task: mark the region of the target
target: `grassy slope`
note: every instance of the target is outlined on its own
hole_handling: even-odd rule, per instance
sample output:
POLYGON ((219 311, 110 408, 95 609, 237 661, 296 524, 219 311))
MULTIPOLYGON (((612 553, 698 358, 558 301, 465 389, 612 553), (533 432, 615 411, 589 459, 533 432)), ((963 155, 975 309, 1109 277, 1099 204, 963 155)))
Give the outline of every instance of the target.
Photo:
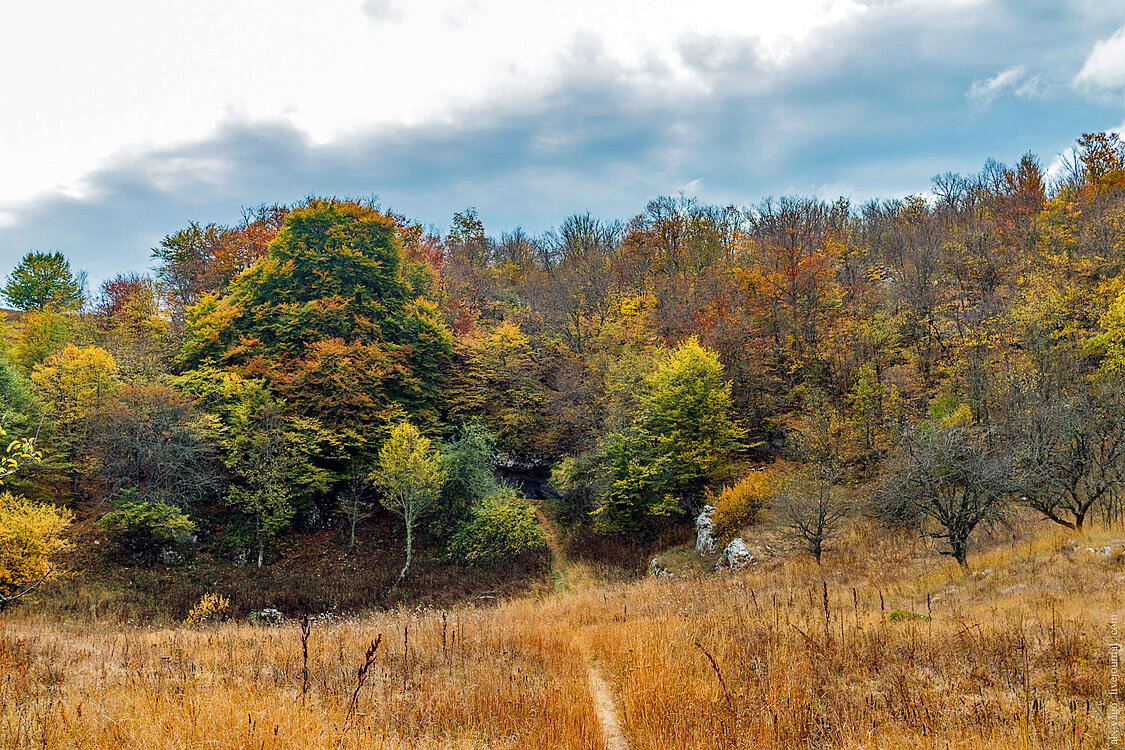
POLYGON ((204 630, 69 626, 24 611, 0 636, 0 744, 51 747, 244 747, 267 748, 387 747, 594 748, 605 746, 586 676, 591 659, 615 693, 625 735, 631 748, 822 747, 873 748, 1092 748, 1105 746, 1111 616, 1121 614, 1122 557, 1090 555, 1083 548, 1123 544, 1125 532, 1096 530, 1072 549, 1067 538, 1042 525, 1030 541, 996 541, 970 560, 988 575, 968 575, 910 538, 856 525, 820 569, 806 559, 785 554, 742 573, 598 584, 589 568, 565 576, 569 590, 483 606, 402 609, 313 627, 310 644, 308 693, 304 695, 299 629, 292 623, 271 630, 231 623, 204 630), (380 634, 384 637, 353 712, 350 705, 364 648, 380 634), (891 619, 894 609, 928 615, 932 619, 891 619))

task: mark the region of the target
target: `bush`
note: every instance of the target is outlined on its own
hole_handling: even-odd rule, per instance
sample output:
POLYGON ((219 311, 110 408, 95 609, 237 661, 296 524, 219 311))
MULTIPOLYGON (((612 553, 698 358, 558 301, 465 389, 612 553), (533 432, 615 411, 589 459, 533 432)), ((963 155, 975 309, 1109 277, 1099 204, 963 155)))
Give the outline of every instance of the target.
POLYGON ((162 502, 150 502, 129 498, 98 520, 97 525, 107 531, 116 542, 126 549, 143 555, 150 561, 164 548, 170 545, 186 542, 195 530, 195 525, 188 516, 175 506, 162 502))
POLYGON ((441 506, 435 514, 430 524, 431 532, 443 536, 456 528, 467 516, 470 508, 477 502, 498 492, 500 487, 491 467, 497 438, 479 424, 471 423, 461 427, 455 439, 442 448, 442 466, 445 472, 445 478, 441 490, 441 506))
POLYGON ((216 593, 209 593, 204 595, 190 611, 184 621, 185 625, 195 627, 218 621, 224 619, 230 608, 230 602, 228 598, 216 593))
POLYGON ((749 474, 733 486, 724 488, 712 501, 716 509, 714 521, 717 535, 720 539, 729 540, 743 527, 760 522, 776 494, 777 488, 777 479, 768 471, 757 471, 749 474))
POLYGON ((73 519, 71 511, 46 503, 35 502, 5 491, 0 497, 0 598, 15 596, 47 575, 54 566, 57 555, 70 549, 73 545, 62 537, 73 519))
POLYGON ((470 564, 488 563, 546 549, 546 540, 533 508, 529 505, 508 498, 494 497, 485 500, 471 509, 469 518, 452 538, 448 549, 454 558, 470 564))

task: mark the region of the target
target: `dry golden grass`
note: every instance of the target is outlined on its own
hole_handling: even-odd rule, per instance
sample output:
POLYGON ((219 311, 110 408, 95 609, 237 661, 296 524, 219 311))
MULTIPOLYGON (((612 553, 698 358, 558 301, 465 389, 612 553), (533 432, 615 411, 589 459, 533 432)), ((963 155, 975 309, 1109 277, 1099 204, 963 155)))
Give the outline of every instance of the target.
MULTIPOLYGON (((922 552, 914 542, 860 526, 820 568, 804 559, 789 559, 732 575, 591 585, 592 573, 571 567, 562 578, 566 591, 482 608, 395 612, 312 626, 306 691, 298 624, 269 628, 229 623, 206 629, 122 629, 108 625, 66 626, 24 616, 7 622, 0 636, 0 746, 53 748, 601 748, 605 746, 587 676, 594 663, 615 694, 624 735, 633 750, 691 748, 1105 748, 1111 616, 1121 613, 1122 562, 1071 549, 1052 532, 975 557, 974 569, 992 568, 988 576, 970 576, 922 552), (381 635, 383 639, 351 709, 366 648, 381 635), (891 619, 894 609, 932 615, 930 619, 891 619)), ((1082 546, 1097 546, 1125 535, 1098 530, 1082 546)))
POLYGON ((7 747, 161 748, 216 747, 538 747, 585 748, 596 742, 597 730, 585 684, 586 664, 574 646, 537 621, 531 602, 493 610, 463 610, 446 615, 436 612, 408 613, 314 626, 309 641, 308 688, 305 694, 299 627, 258 628, 230 623, 208 629, 115 630, 9 624, 0 641, 4 696, 0 709, 0 745, 7 747), (381 634, 383 639, 352 716, 350 706, 366 647, 381 634))

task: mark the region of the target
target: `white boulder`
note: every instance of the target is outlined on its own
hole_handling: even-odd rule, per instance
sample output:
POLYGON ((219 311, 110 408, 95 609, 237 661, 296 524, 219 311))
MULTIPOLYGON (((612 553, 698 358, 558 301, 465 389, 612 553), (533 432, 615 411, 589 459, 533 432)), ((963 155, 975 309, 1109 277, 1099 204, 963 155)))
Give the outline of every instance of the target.
POLYGON ((250 612, 248 616, 249 621, 255 624, 270 626, 280 625, 285 619, 283 613, 275 608, 267 608, 250 612))
POLYGON ((716 565, 716 570, 726 569, 733 570, 738 570, 743 568, 755 560, 743 540, 739 538, 734 538, 726 547, 720 557, 716 565))

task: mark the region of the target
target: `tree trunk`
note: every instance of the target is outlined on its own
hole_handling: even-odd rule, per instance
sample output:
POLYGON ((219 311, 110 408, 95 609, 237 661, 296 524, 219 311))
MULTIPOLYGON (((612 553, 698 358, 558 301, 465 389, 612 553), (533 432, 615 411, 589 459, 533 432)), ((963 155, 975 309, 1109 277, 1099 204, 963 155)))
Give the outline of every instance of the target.
POLYGON ((968 570, 967 557, 967 544, 963 543, 954 543, 951 545, 954 558, 963 569, 968 570))
MULTIPOLYGON (((353 506, 351 518, 349 550, 353 550, 355 545, 355 532, 357 520, 357 507, 353 506)), ((353 498, 353 503, 355 502, 353 498)))
POLYGON ((264 539, 261 528, 261 513, 259 512, 255 518, 255 524, 258 543, 258 551, 257 566, 259 569, 263 566, 264 550, 264 539))
POLYGON ((405 564, 394 584, 391 588, 392 590, 402 583, 410 567, 412 554, 412 536, 413 524, 410 520, 405 523, 406 529, 406 555, 405 564))

